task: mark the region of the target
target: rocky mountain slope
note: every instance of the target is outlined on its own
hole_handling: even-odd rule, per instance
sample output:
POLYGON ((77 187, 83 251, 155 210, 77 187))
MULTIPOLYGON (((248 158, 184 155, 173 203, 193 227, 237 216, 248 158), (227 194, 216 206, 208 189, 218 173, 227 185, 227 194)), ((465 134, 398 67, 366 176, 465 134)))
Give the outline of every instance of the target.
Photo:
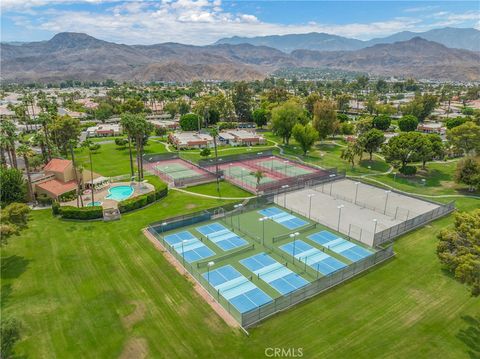
POLYGON ((353 51, 328 51, 296 50, 289 54, 267 46, 256 46, 249 44, 222 44, 206 46, 196 46, 173 43, 165 43, 153 45, 127 45, 113 43, 97 39, 85 34, 71 33, 60 33, 47 41, 18 44, 1 44, 1 81, 18 82, 29 82, 34 81, 53 82, 71 79, 91 81, 96 80, 113 79, 119 81, 180 81, 203 80, 247 80, 260 79, 279 68, 312 67, 351 70, 389 76, 411 76, 419 78, 427 78, 451 80, 480 80, 480 60, 479 53, 465 50, 452 49, 440 44, 417 37, 412 39, 391 44, 381 44, 353 51))
POLYGON ((240 37, 236 36, 219 40, 214 44, 242 44, 246 43, 258 46, 268 46, 289 53, 295 50, 302 49, 324 51, 352 51, 372 46, 380 43, 387 44, 402 41, 407 41, 415 37, 421 37, 427 40, 439 43, 451 48, 456 48, 474 51, 480 51, 480 31, 472 28, 457 28, 445 27, 447 28, 435 29, 418 33, 407 31, 400 32, 387 37, 373 39, 366 41, 323 33, 294 34, 282 35, 250 37, 240 37))

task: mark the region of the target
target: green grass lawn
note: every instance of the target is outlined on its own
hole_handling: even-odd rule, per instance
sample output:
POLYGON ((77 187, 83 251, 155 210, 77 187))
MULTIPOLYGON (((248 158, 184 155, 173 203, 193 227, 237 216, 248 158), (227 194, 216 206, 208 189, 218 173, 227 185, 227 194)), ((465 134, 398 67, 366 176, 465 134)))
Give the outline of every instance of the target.
POLYGON ((126 139, 126 136, 107 136, 105 137, 90 137, 89 140, 93 142, 100 142, 109 141, 113 142, 118 138, 122 138, 126 139))
MULTIPOLYGON (((286 156, 292 156, 307 162, 326 168, 336 168, 340 170, 345 170, 348 175, 376 174, 388 171, 390 166, 375 155, 370 162, 368 153, 364 153, 363 160, 352 168, 351 164, 340 158, 342 150, 347 143, 339 138, 333 141, 329 140, 321 142, 317 142, 308 153, 304 157, 303 152, 297 142, 292 138, 288 145, 281 145, 286 156)), ((281 144, 281 139, 268 132, 265 136, 270 139, 276 141, 281 144)), ((278 154, 280 150, 274 150, 278 154)))
POLYGON ((212 196, 227 197, 251 197, 252 194, 228 182, 224 181, 220 181, 219 186, 220 192, 217 191, 217 186, 216 182, 209 183, 190 187, 186 188, 185 190, 196 193, 204 194, 212 196))
POLYGON ((456 168, 457 162, 437 162, 427 163, 425 171, 418 164, 417 168, 417 174, 413 176, 404 176, 395 171, 391 173, 387 175, 383 175, 372 177, 376 180, 404 191, 421 194, 438 195, 454 195, 458 194, 469 195, 480 195, 480 191, 472 192, 468 192, 468 188, 464 185, 455 183, 454 178, 454 173, 456 168), (394 176, 394 172, 398 173, 394 176))
MULTIPOLYGON (((353 280, 269 319, 250 331, 250 336, 229 328, 195 292, 190 282, 183 278, 143 236, 139 230, 148 224, 163 218, 228 202, 197 197, 172 191, 166 199, 141 211, 124 215, 120 222, 69 222, 53 218, 48 210, 33 212, 29 227, 2 249, 2 315, 15 317, 22 322, 21 339, 14 348, 18 357, 45 358, 85 357, 103 358, 118 357, 126 347, 130 352, 129 357, 138 357, 145 352, 150 357, 185 357, 252 358, 263 357, 266 347, 303 348, 304 357, 359 358, 465 358, 478 356, 478 340, 480 313, 479 299, 470 297, 468 289, 442 270, 435 253, 436 235, 441 229, 452 224, 452 216, 442 219, 398 239, 395 245, 396 258, 353 280)), ((461 210, 478 208, 478 200, 463 199, 457 202, 461 210)))
MULTIPOLYGON (((100 149, 94 153, 92 153, 93 167, 93 171, 104 176, 116 176, 130 173, 130 163, 128 147, 126 148, 121 148, 113 143, 107 143, 101 145, 100 149)), ((90 165, 88 151, 82 148, 76 148, 76 158, 79 164, 90 170, 90 165)), ((161 153, 166 152, 164 145, 154 139, 150 139, 147 146, 145 148, 145 153, 161 153)), ((134 166, 136 170, 135 159, 135 151, 133 151, 134 166)))

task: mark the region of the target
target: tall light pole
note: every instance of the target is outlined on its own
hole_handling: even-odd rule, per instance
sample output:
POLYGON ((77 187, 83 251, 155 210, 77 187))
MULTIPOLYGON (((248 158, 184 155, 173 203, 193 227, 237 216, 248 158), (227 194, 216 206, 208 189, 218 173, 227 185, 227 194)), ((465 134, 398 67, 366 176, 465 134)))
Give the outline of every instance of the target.
POLYGON ((189 241, 187 240, 182 240, 181 244, 182 246, 182 263, 185 268, 184 248, 184 243, 189 241))
POLYGON ((262 245, 264 245, 265 239, 265 221, 269 219, 268 217, 263 217, 258 220, 262 223, 262 245))
POLYGON ((287 165, 289 161, 287 160, 285 160, 284 163, 284 173, 286 177, 287 175, 287 165))
POLYGON ((284 203, 283 207, 286 208, 286 189, 289 188, 289 185, 282 185, 281 188, 285 190, 284 193, 284 203))
POLYGON ((390 190, 386 190, 385 193, 386 193, 386 197, 384 209, 384 214, 386 214, 387 205, 388 201, 389 195, 392 191, 390 190))
POLYGON ((375 235, 377 227, 378 220, 377 219, 373 219, 374 225, 374 235, 375 235))
POLYGON ((210 268, 211 267, 216 263, 212 261, 211 261, 207 263, 207 280, 210 284, 209 278, 210 268))
POLYGON ((298 232, 293 233, 289 234, 289 237, 292 238, 293 238, 293 247, 292 258, 294 262, 295 256, 295 252, 296 238, 300 233, 298 232))
MULTIPOLYGON (((240 208, 240 212, 241 211, 241 209, 243 206, 243 204, 238 204, 234 205, 234 207, 235 209, 240 208)), ((240 229, 240 213, 237 215, 238 221, 238 229, 240 229)))
POLYGON ((309 201, 309 207, 308 218, 311 219, 311 209, 312 197, 316 196, 314 195, 316 194, 310 194, 308 195, 309 201))
POLYGON ((340 229, 341 213, 342 208, 344 208, 344 207, 343 203, 342 205, 337 206, 337 209, 339 210, 338 217, 338 221, 337 230, 339 233, 340 229))
POLYGON ((167 222, 163 222, 162 224, 161 222, 161 231, 163 237, 164 229, 164 228, 167 224, 167 222))
POLYGON ((354 202, 356 205, 358 193, 358 189, 360 184, 360 182, 355 182, 356 188, 355 194, 355 198, 354 202))
POLYGON ((397 172, 393 172, 394 179, 393 177, 394 181, 395 182, 396 182, 396 178, 397 172))

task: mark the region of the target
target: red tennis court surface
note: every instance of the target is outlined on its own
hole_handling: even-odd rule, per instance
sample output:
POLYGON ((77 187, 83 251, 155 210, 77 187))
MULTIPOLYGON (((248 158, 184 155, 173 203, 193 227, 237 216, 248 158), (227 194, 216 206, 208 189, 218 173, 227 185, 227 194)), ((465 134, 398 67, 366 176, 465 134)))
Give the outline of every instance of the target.
MULTIPOLYGON (((328 172, 317 168, 304 165, 294 161, 272 155, 258 158, 239 160, 221 163, 217 166, 223 173, 223 177, 233 183, 253 193, 276 188, 283 185, 287 186, 291 183, 304 180, 304 181, 324 175, 328 175, 328 172), (259 182, 255 175, 259 170, 263 175, 259 182)), ((206 167, 211 173, 216 171, 215 165, 206 167)))

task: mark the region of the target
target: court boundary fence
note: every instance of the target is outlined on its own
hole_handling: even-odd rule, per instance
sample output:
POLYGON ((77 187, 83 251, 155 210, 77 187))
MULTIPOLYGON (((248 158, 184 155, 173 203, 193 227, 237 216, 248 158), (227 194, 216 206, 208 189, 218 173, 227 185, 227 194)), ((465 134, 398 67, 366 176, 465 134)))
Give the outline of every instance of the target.
POLYGON ((371 256, 365 258, 346 267, 334 272, 329 275, 321 277, 295 291, 283 296, 276 298, 271 302, 250 311, 241 314, 241 324, 243 328, 248 328, 265 319, 289 308, 299 303, 331 288, 342 283, 351 278, 373 267, 378 264, 383 262, 394 256, 393 245, 391 242, 386 248, 382 248, 371 256))
MULTIPOLYGON (((348 280, 357 275, 394 256, 393 243, 386 244, 383 248, 378 247, 374 254, 326 276, 320 277, 295 291, 279 297, 268 303, 245 313, 241 313, 211 285, 199 270, 208 264, 208 260, 191 264, 185 261, 183 257, 163 239, 163 233, 170 230, 214 219, 220 219, 228 222, 228 217, 241 213, 257 209, 269 204, 274 204, 274 195, 258 197, 247 201, 241 206, 233 204, 216 207, 211 209, 174 217, 153 223, 146 228, 156 239, 160 241, 164 248, 176 258, 193 277, 210 295, 216 301, 244 328, 248 328, 269 317, 348 280)), ((215 259, 216 262, 223 260, 235 255, 255 249, 257 244, 253 243, 249 246, 215 259)), ((263 244, 267 252, 273 252, 287 260, 298 261, 296 258, 280 253, 280 249, 263 244)), ((260 239, 237 227, 238 232, 245 234, 260 244, 260 239)), ((232 228, 236 229, 233 223, 232 228)))
MULTIPOLYGON (((418 196, 393 189, 388 189, 394 193, 434 204, 439 206, 425 213, 419 214, 401 207, 397 206, 395 212, 380 209, 366 203, 343 196, 337 193, 333 193, 327 190, 322 186, 321 191, 319 186, 312 188, 318 192, 328 195, 336 199, 340 199, 391 217, 398 219, 399 215, 399 211, 407 211, 406 218, 400 223, 391 227, 386 228, 375 233, 369 231, 351 224, 349 228, 348 237, 354 238, 363 242, 365 235, 372 238, 372 247, 376 247, 384 243, 392 240, 406 233, 452 212, 455 210, 455 200, 445 204, 418 196), (359 235, 355 235, 352 229, 360 228, 359 235)), ((374 187, 384 189, 367 181, 356 179, 365 184, 374 187)), ((322 222, 320 218, 310 218, 331 228, 331 225, 322 222)), ((296 211, 298 212, 308 218, 309 217, 300 211, 296 211)), ((335 178, 336 181, 341 178, 335 178)), ((329 184, 333 185, 334 181, 329 184)))
POLYGON ((381 231, 374 234, 373 246, 378 246, 399 236, 446 215, 454 211, 455 209, 455 202, 453 201, 446 204, 437 204, 440 206, 427 212, 419 215, 415 217, 381 231))
POLYGON ((201 184, 210 183, 216 180, 217 176, 212 172, 200 167, 191 161, 181 157, 178 152, 168 152, 170 153, 150 154, 143 154, 144 162, 147 164, 144 169, 149 173, 157 176, 168 183, 172 184, 174 187, 181 188, 193 185, 197 185, 201 184), (165 173, 158 170, 153 167, 149 168, 148 166, 160 161, 174 160, 177 159, 185 162, 196 169, 203 172, 197 175, 183 178, 174 178, 165 173))

